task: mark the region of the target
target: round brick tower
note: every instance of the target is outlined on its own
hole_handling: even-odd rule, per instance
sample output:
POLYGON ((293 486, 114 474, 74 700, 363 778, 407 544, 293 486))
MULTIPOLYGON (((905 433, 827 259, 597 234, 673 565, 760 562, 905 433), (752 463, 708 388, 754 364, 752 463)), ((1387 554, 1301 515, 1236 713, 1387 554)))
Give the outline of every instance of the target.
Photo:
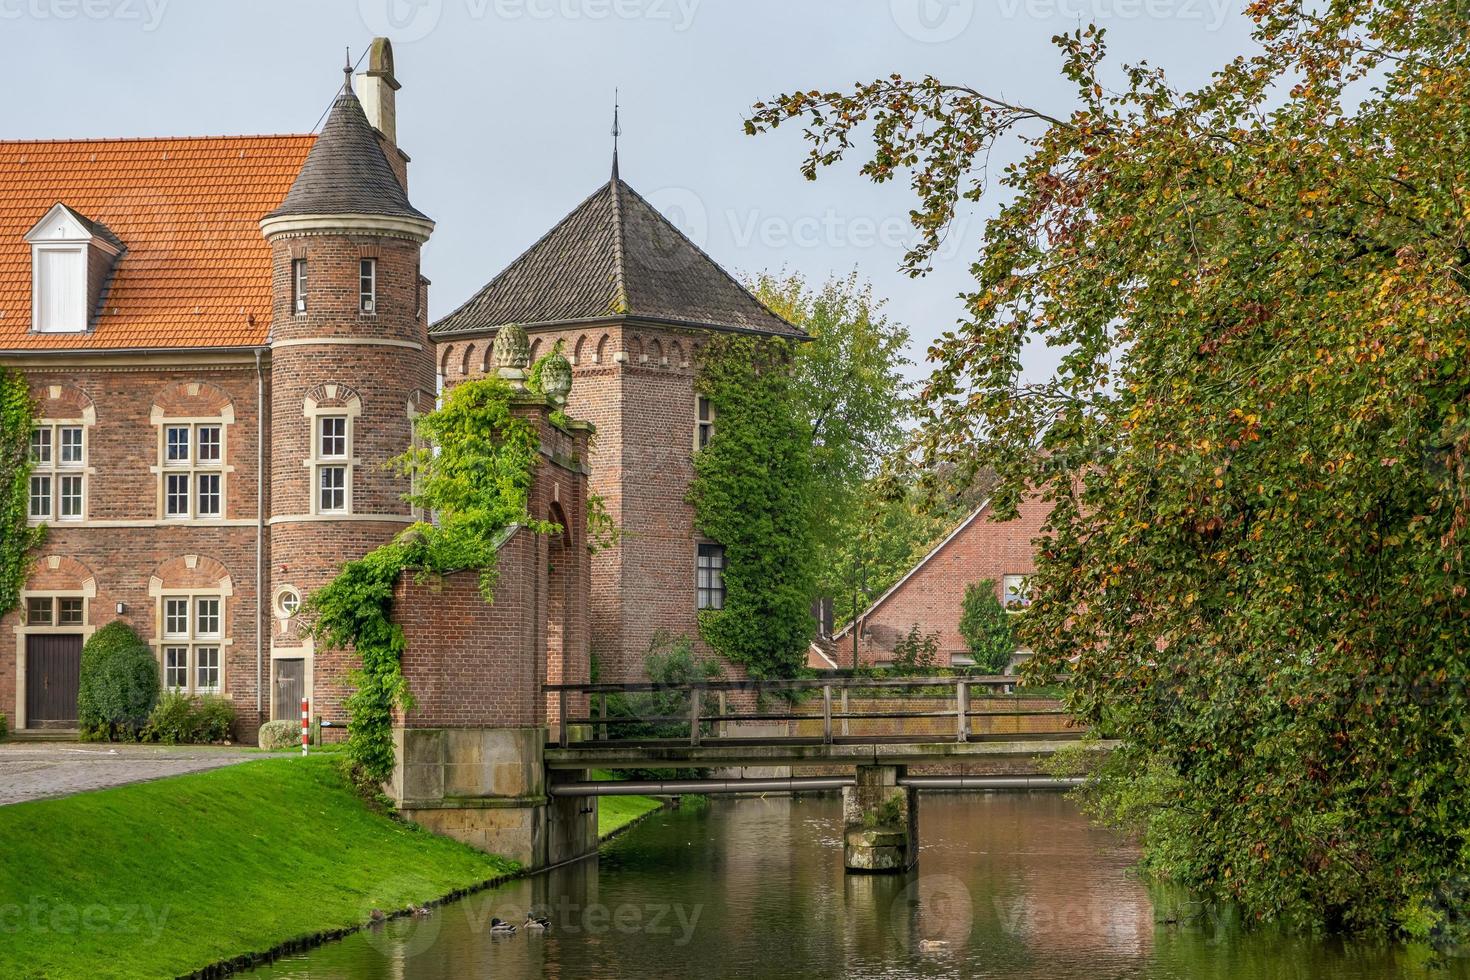
MULTIPOLYGON (((409 484, 387 464, 411 446, 413 415, 433 408, 435 367, 419 270, 420 248, 433 231, 433 222, 408 202, 404 157, 385 132, 374 127, 353 89, 350 67, 346 81, 285 201, 260 223, 273 256, 273 310, 270 340, 270 401, 269 576, 263 601, 271 611, 270 701, 272 718, 299 717, 299 697, 313 698, 313 715, 341 721, 350 661, 343 653, 315 649, 293 615, 301 600, 334 576, 343 563, 389 541, 415 518, 404 498, 409 484)), ((393 119, 392 47, 378 39, 364 89, 377 119, 393 119)))

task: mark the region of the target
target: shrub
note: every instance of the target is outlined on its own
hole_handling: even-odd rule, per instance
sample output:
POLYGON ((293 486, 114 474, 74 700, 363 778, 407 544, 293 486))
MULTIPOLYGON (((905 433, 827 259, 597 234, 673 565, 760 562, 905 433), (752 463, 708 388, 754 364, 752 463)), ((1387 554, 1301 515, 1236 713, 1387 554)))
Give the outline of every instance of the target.
POLYGON ((169 745, 206 743, 224 741, 230 737, 235 715, 233 703, 223 697, 205 696, 196 699, 178 692, 167 692, 160 698, 142 733, 143 739, 169 745))
MULTIPOLYGON (((674 637, 660 630, 653 635, 644 663, 650 680, 654 684, 675 686, 722 679, 723 671, 719 661, 696 654, 689 636, 674 637)), ((609 719, 657 716, 682 718, 690 713, 690 696, 683 691, 665 690, 643 693, 619 694, 608 696, 609 719)), ((609 725, 609 736, 627 738, 688 738, 689 723, 676 721, 659 723, 631 722, 609 725)), ((681 778, 698 776, 697 770, 629 770, 630 778, 681 778)), ((718 698, 707 693, 701 705, 701 716, 707 716, 717 713, 718 698)), ((706 723, 701 730, 707 734, 712 732, 714 723, 706 723)))
POLYGON ((191 741, 193 705, 190 698, 185 694, 174 692, 166 692, 159 699, 149 718, 142 735, 145 740, 171 745, 191 741))
POLYGON ((1010 617, 995 595, 995 582, 987 579, 967 586, 963 600, 959 629, 977 666, 986 673, 997 674, 1005 671, 1016 648, 1010 617))
POLYGON ((923 634, 916 622, 911 627, 910 631, 895 644, 892 671, 896 676, 933 674, 937 667, 938 641, 938 633, 923 634))
POLYGON ((300 725, 298 721, 284 720, 268 721, 259 728, 257 743, 262 750, 278 750, 292 747, 300 744, 300 725))
POLYGON ((126 623, 115 621, 98 630, 85 644, 82 655, 78 701, 78 719, 84 737, 101 740, 136 737, 158 699, 159 683, 157 664, 151 650, 126 623))
POLYGON ((235 710, 233 702, 227 698, 216 696, 204 696, 197 699, 193 719, 195 723, 194 741, 213 743, 231 740, 235 718, 235 710))
POLYGON ((0 742, 4 742, 8 737, 8 722, 7 718, 4 714, 0 714, 0 742))

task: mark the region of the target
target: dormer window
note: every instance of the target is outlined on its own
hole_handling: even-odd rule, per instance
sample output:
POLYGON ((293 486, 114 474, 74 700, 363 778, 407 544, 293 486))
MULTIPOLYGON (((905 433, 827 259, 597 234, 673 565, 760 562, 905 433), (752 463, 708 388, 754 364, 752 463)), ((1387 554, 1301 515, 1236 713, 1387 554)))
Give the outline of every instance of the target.
POLYGON ((89 330, 93 313, 98 307, 114 262, 123 250, 120 242, 105 227, 58 202, 24 238, 32 246, 32 330, 43 333, 74 333, 89 330))

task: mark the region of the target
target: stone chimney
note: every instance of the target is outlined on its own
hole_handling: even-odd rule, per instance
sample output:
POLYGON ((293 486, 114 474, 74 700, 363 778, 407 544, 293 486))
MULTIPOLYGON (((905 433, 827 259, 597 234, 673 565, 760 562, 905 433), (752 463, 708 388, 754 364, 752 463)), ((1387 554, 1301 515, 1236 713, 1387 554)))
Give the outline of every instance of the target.
POLYGON ((401 87, 395 76, 391 41, 386 37, 376 37, 372 42, 369 53, 367 70, 354 77, 354 89, 369 122, 377 132, 381 146, 402 186, 407 190, 407 165, 409 158, 396 144, 396 92, 401 87))

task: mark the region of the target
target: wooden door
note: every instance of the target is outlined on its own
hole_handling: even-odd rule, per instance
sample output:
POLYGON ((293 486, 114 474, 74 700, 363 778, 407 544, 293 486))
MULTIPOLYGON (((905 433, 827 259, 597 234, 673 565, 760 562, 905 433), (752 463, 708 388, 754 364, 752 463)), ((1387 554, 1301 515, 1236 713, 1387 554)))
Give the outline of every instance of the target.
POLYGON ((279 720, 300 720, 301 701, 305 694, 305 659, 278 659, 273 661, 274 679, 274 687, 273 718, 279 720))
POLYGON ((77 727, 78 720, 77 704, 79 688, 82 637, 78 635, 37 634, 26 637, 26 727, 31 728, 47 728, 68 729, 77 727))

